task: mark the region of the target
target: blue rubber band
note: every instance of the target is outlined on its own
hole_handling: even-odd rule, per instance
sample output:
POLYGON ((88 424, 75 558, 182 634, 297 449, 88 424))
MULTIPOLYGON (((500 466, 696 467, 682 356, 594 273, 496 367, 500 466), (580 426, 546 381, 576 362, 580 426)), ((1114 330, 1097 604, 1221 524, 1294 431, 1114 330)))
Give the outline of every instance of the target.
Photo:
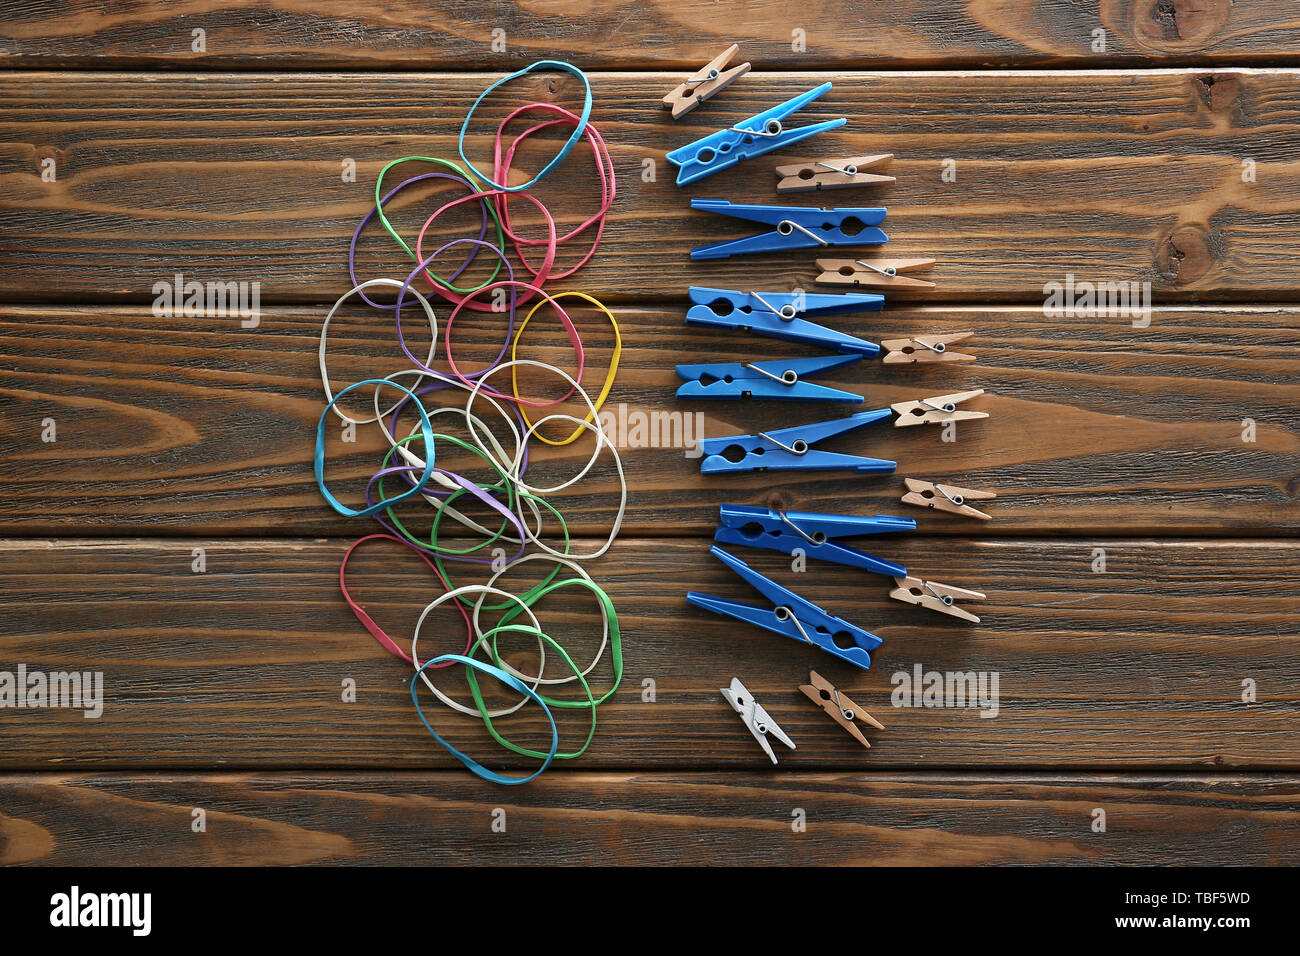
POLYGON ((371 516, 420 492, 434 471, 435 460, 433 430, 430 418, 422 404, 413 392, 389 379, 372 379, 354 383, 339 391, 324 408, 318 423, 314 460, 314 471, 320 492, 337 513, 351 517, 364 517, 371 516), (421 421, 421 429, 427 461, 421 478, 403 492, 390 498, 384 498, 362 509, 353 509, 339 502, 325 486, 324 476, 325 426, 328 413, 344 395, 353 390, 366 385, 376 385, 394 388, 404 393, 413 401, 421 421))
POLYGON ((541 60, 493 83, 482 92, 471 107, 464 120, 458 137, 458 152, 469 171, 491 188, 505 192, 520 192, 528 189, 540 181, 564 160, 585 132, 592 107, 592 95, 590 82, 581 69, 566 62, 554 60, 541 60), (465 136, 475 111, 485 97, 501 86, 538 69, 547 69, 570 73, 580 79, 585 89, 584 104, 579 120, 572 133, 555 157, 529 182, 513 187, 498 184, 479 170, 467 157, 465 151, 465 136))
POLYGON ((426 661, 412 677, 410 687, 412 699, 422 722, 432 737, 446 750, 479 777, 490 782, 506 785, 518 785, 530 782, 546 770, 558 751, 558 731, 551 710, 537 692, 504 670, 482 661, 459 654, 444 654, 426 661), (552 736, 549 752, 540 767, 530 775, 523 777, 508 777, 488 769, 444 740, 432 727, 422 711, 417 691, 417 682, 425 669, 442 662, 458 662, 489 675, 530 698, 541 706, 550 724, 552 736))

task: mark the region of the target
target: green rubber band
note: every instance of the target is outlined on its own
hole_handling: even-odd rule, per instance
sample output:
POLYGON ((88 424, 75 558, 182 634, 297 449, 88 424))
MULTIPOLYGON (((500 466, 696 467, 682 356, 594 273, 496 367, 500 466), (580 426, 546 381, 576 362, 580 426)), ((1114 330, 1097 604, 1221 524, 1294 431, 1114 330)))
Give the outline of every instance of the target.
MULTIPOLYGON (((551 707, 569 709, 578 709, 588 706, 598 706, 606 702, 619 688, 623 674, 623 659, 621 643, 621 633, 615 608, 607 593, 593 582, 581 577, 565 578, 547 586, 534 596, 529 597, 536 588, 519 597, 531 608, 539 600, 555 590, 572 585, 580 585, 592 591, 603 605, 608 623, 611 659, 614 671, 614 682, 610 689, 589 705, 581 701, 559 700, 539 694, 542 700, 551 707)), ((496 631, 506 627, 523 609, 518 605, 514 605, 514 610, 503 617, 498 623, 496 631)), ((494 637, 491 645, 492 661, 495 667, 501 668, 502 664, 494 637)), ((495 631, 490 631, 486 634, 491 635, 495 631)))
MULTIPOLYGON (((418 261, 417 254, 397 232, 388 219, 381 202, 383 181, 386 173, 393 167, 405 162, 424 162, 439 165, 455 173, 473 185, 475 178, 457 163, 439 158, 420 156, 407 156, 392 161, 383 167, 376 180, 375 197, 376 216, 386 231, 413 260, 418 261)), ((504 263, 503 257, 495 257, 496 264, 490 275, 481 285, 465 289, 451 284, 434 275, 426 268, 423 273, 430 281, 454 292, 468 294, 481 290, 494 282, 504 263)), ((496 210, 495 203, 486 200, 482 203, 487 207, 496 230, 498 251, 505 251, 505 235, 496 210)))
MULTIPOLYGON (((591 724, 587 738, 580 749, 567 753, 555 753, 552 759, 573 759, 585 753, 593 740, 596 727, 596 702, 585 678, 559 643, 532 625, 499 625, 481 636, 467 656, 472 657, 490 636, 495 644, 496 634, 505 631, 523 633, 543 640, 555 650, 577 677, 587 694, 589 703, 577 706, 589 707, 591 712, 591 724)), ((472 668, 466 668, 466 677, 477 707, 490 734, 498 744, 520 755, 542 759, 548 758, 548 753, 529 749, 516 744, 506 738, 495 728, 472 668)))
MULTIPOLYGON (((502 478, 499 482, 479 486, 485 490, 493 490, 507 495, 507 509, 514 510, 516 492, 513 484, 507 481, 505 471, 483 450, 456 437, 434 432, 435 437, 477 454, 491 465, 502 478)), ((435 518, 427 544, 410 532, 397 516, 393 508, 386 508, 385 512, 397 532, 408 541, 422 549, 438 552, 437 531, 443 512, 451 500, 466 492, 459 488, 440 504, 435 513, 435 518)), ((442 549, 444 553, 459 555, 469 554, 491 545, 501 538, 511 522, 503 518, 501 526, 496 533, 478 545, 468 549, 442 549)), ((398 447, 421 435, 417 433, 400 440, 386 454, 381 465, 381 470, 388 467, 398 447)), ((377 483, 378 494, 382 497, 384 493, 384 480, 382 476, 377 483)))
MULTIPOLYGON (((564 553, 568 553, 571 539, 567 524, 562 515, 549 501, 525 492, 518 492, 518 498, 511 501, 531 500, 538 503, 550 510, 560 523, 564 538, 564 553)), ((513 608, 514 612, 509 616, 510 620, 522 612, 518 603, 507 600, 497 604, 483 604, 481 610, 495 611, 513 608)), ((560 565, 556 563, 549 574, 539 583, 519 597, 526 604, 529 595, 550 583, 559 573, 560 565)), ((449 590, 456 586, 442 559, 439 551, 434 551, 432 556, 438 570, 447 581, 449 590)), ((434 523, 431 532, 431 541, 436 539, 443 512, 441 507, 435 514, 434 523)), ((461 495, 467 493, 463 490, 456 490, 443 503, 443 509, 461 495)))

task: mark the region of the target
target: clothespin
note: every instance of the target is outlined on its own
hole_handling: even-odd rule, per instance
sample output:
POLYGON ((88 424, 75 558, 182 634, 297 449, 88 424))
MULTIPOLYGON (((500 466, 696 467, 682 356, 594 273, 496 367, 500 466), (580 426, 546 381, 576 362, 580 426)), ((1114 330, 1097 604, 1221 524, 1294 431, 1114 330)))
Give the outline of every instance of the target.
POLYGON ((851 470, 861 473, 887 473, 895 470, 896 462, 813 450, 811 446, 818 441, 853 431, 877 422, 894 418, 894 427, 988 418, 988 413, 956 409, 958 403, 983 394, 982 388, 970 391, 894 404, 890 407, 857 413, 845 418, 746 435, 701 439, 697 445, 703 453, 701 468, 703 475, 761 470, 851 470))
POLYGON ((896 416, 895 427, 903 427, 921 424, 982 419, 990 417, 987 412, 956 409, 958 404, 984 394, 983 388, 895 404, 890 407, 896 416))
POLYGON ((819 133, 843 126, 848 120, 842 118, 787 130, 782 122, 785 118, 830 90, 833 84, 827 82, 816 88, 798 95, 785 102, 668 153, 666 158, 680 168, 676 181, 680 187, 735 165, 741 161, 792 145, 819 133))
POLYGON ((698 443, 703 455, 700 471, 704 474, 716 474, 766 470, 851 470, 861 473, 890 473, 898 466, 892 461, 814 450, 810 447, 819 441, 850 432, 891 417, 890 408, 859 413, 842 419, 791 427, 749 435, 741 435, 704 439, 698 443))
POLYGON ((739 45, 733 44, 664 97, 662 102, 663 108, 672 110, 672 117, 675 121, 747 73, 752 65, 747 61, 729 69, 724 69, 739 50, 739 45))
POLYGON ((838 245, 877 245, 887 242, 887 236, 878 226, 886 218, 887 210, 882 207, 854 207, 827 209, 812 207, 739 204, 720 199, 697 198, 691 200, 691 208, 774 226, 769 231, 744 238, 697 247, 690 252, 691 260, 719 259, 738 254, 764 252, 780 252, 817 246, 838 245))
POLYGON ((868 174, 864 170, 882 165, 893 159, 893 154, 882 154, 865 156, 819 160, 805 160, 775 167, 775 172, 779 180, 776 188, 778 193, 783 193, 840 188, 897 182, 895 176, 868 174))
POLYGON ((909 491, 901 498, 902 502, 984 520, 991 520, 991 516, 967 504, 971 500, 991 500, 997 497, 996 492, 982 491, 935 483, 917 479, 906 478, 905 483, 909 491))
POLYGON ((693 306, 687 311, 686 324, 741 331, 834 349, 838 352, 877 356, 881 349, 875 343, 825 327, 797 317, 809 314, 822 314, 881 309, 885 297, 875 294, 830 294, 745 292, 691 286, 689 293, 693 306))
POLYGON ((881 287, 897 289, 927 289, 936 287, 934 282, 901 275, 906 272, 923 271, 933 268, 936 260, 928 258, 896 259, 864 258, 858 259, 819 259, 815 262, 822 271, 816 281, 820 284, 881 287))
POLYGON ((760 706, 740 680, 733 677, 728 688, 719 688, 723 697, 741 717, 746 727, 760 744, 775 766, 778 762, 768 739, 769 735, 773 736, 792 750, 796 749, 796 745, 781 729, 761 705, 760 706))
POLYGON ((974 623, 979 623, 981 618, 956 605, 956 600, 983 600, 987 596, 983 593, 924 580, 913 576, 895 578, 896 587, 888 593, 891 598, 930 609, 974 623))
POLYGON ((864 670, 870 667, 870 652, 882 643, 879 637, 833 615, 752 569, 747 564, 714 545, 709 552, 721 560, 770 602, 773 608, 725 599, 690 591, 686 596, 688 602, 716 613, 733 617, 796 640, 803 641, 864 670), (852 642, 852 646, 841 647, 836 637, 852 642))
POLYGON ((925 335, 881 341, 881 345, 888 350, 882 360, 884 364, 911 364, 960 363, 977 361, 976 356, 949 350, 947 345, 969 339, 974 332, 925 335))
POLYGON ((810 671, 810 684, 802 684, 798 687, 811 701, 820 707, 865 747, 869 749, 871 745, 864 736, 857 722, 859 721, 881 730, 886 729, 875 718, 840 692, 827 680, 814 671, 810 671))
POLYGON ((760 548, 791 554, 798 548, 809 557, 858 568, 890 577, 907 577, 907 571, 903 566, 845 545, 834 543, 833 539, 891 532, 916 530, 916 523, 913 519, 887 516, 863 517, 788 511, 723 504, 720 509, 720 525, 715 534, 715 542, 760 548))
POLYGON ((851 354, 747 363, 713 363, 678 365, 675 371, 686 382, 676 392, 677 398, 716 399, 731 399, 740 398, 861 403, 863 396, 806 381, 808 377, 854 363, 862 356, 851 354))

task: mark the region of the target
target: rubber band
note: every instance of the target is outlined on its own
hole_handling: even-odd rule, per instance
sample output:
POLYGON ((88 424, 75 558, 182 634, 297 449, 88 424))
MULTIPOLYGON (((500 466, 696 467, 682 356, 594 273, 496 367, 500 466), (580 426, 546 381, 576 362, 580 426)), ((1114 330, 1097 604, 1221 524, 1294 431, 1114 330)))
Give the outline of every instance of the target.
POLYGON ((347 386, 328 402, 318 421, 314 459, 314 472, 321 494, 337 513, 351 517, 368 517, 383 509, 417 494, 427 481, 433 470, 434 454, 431 422, 426 411, 414 394, 400 385, 385 379, 370 379, 347 386), (404 392, 415 401, 420 418, 428 459, 419 482, 391 499, 381 499, 359 510, 343 505, 327 488, 324 477, 325 423, 330 411, 345 394, 359 387, 373 384, 386 385, 404 392))
POLYGON ((550 709, 536 692, 530 689, 517 679, 493 666, 464 655, 448 654, 430 660, 411 678, 410 691, 417 713, 430 735, 447 751, 478 776, 490 782, 506 785, 518 785, 530 782, 545 771, 555 757, 559 746, 558 730, 550 709), (425 669, 443 662, 456 662, 464 664, 468 668, 488 674, 537 702, 541 706, 550 725, 552 737, 549 753, 542 755, 543 763, 532 773, 523 777, 508 777, 487 768, 443 739, 431 726, 420 705, 417 689, 417 679, 425 675, 425 669))
MULTIPOLYGON (((339 588, 350 609, 364 627, 390 653, 412 664, 413 658, 397 644, 392 639, 352 597, 347 586, 346 577, 347 565, 353 554, 362 544, 379 539, 392 541, 402 545, 405 550, 412 550, 398 538, 388 534, 377 533, 362 537, 352 543, 344 554, 339 571, 339 588)), ((466 639, 464 653, 468 654, 474 639, 474 629, 467 611, 458 599, 455 603, 465 621, 466 629, 466 639)), ((422 558, 438 578, 445 590, 450 590, 451 586, 435 563, 421 553, 422 558)), ((451 666, 449 662, 438 667, 451 666)))
MULTIPOLYGON (((375 193, 376 204, 372 211, 386 231, 394 240, 413 260, 418 261, 418 256, 390 223, 383 207, 395 194, 420 177, 414 177, 400 184, 386 196, 381 199, 380 195, 384 177, 390 169, 407 162, 424 162, 441 166, 458 175, 451 178, 460 178, 470 192, 475 192, 476 188, 469 178, 470 174, 457 164, 451 161, 434 157, 408 156, 391 161, 382 168, 376 180, 375 193)), ((487 203, 485 198, 482 204, 486 212, 491 215, 496 228, 498 247, 504 251, 505 240, 499 219, 493 204, 487 203)), ((463 267, 450 277, 454 281, 478 252, 474 251, 469 257, 463 267)), ((499 264, 483 284, 494 281, 500 270, 499 264)), ((450 280, 442 280, 456 292, 470 292, 477 288, 461 289, 450 285, 450 280)), ((425 275, 431 282, 438 279, 430 273, 425 275)), ((369 219, 362 219, 363 226, 369 219)), ((350 256, 350 269, 353 260, 350 256)))
MULTIPOLYGON (((585 366, 585 354, 580 335, 567 313, 556 301, 555 297, 532 284, 516 280, 501 280, 480 291, 487 291, 503 285, 520 286, 536 291, 554 308, 568 334, 577 358, 577 369, 576 378, 565 377, 573 384, 573 388, 558 398, 548 401, 535 401, 489 389, 484 394, 520 405, 530 405, 534 407, 549 407, 567 400, 578 387, 585 366)), ((453 374, 468 386, 472 386, 476 393, 481 389, 480 382, 491 373, 508 366, 514 366, 516 362, 502 364, 498 362, 469 375, 461 373, 453 358, 451 350, 451 331, 455 320, 464 306, 464 302, 455 305, 444 326, 444 345, 445 359, 453 374)))
MULTIPOLYGON (((443 471, 444 475, 451 477, 460 484, 460 490, 454 493, 458 496, 467 492, 503 515, 501 529, 473 547, 464 550, 442 549, 436 544, 437 522, 431 531, 429 544, 420 541, 404 525, 391 507, 383 510, 394 532, 422 551, 428 550, 452 556, 465 555, 489 546, 502 537, 506 527, 512 523, 519 531, 521 547, 518 554, 522 555, 526 533, 523 524, 511 507, 514 502, 515 488, 510 484, 481 486, 464 477, 443 471), (486 491, 489 487, 507 493, 508 503, 504 506, 486 491)), ((385 456, 381 470, 371 479, 380 496, 384 496, 383 478, 396 472, 415 470, 415 466, 402 466, 396 469, 387 466, 397 448, 396 446, 385 456)), ((435 441, 439 439, 468 449, 491 463, 505 479, 504 473, 490 457, 480 449, 452 436, 434 432, 435 441)), ((440 502, 436 514, 440 517, 445 508, 445 502, 440 502)), ((412 435, 402 439, 403 443, 419 436, 412 435)), ((371 498, 367 489, 367 499, 371 498)))
MULTIPOLYGON (((603 658, 606 646, 612 641, 612 654, 614 659, 615 681, 610 691, 595 703, 600 704, 613 693, 621 682, 623 664, 622 659, 621 636, 616 612, 606 593, 596 585, 586 570, 572 560, 543 554, 530 554, 493 574, 487 585, 494 588, 500 577, 517 565, 533 560, 554 561, 556 573, 563 565, 579 573, 580 577, 563 579, 559 582, 551 583, 552 575, 520 596, 521 605, 535 610, 536 603, 556 589, 576 584, 588 588, 597 597, 602 614, 602 634, 599 646, 590 664, 580 672, 584 677, 592 672, 603 658)), ((572 681, 572 677, 546 679, 541 668, 536 676, 524 674, 498 659, 495 653, 493 663, 523 680, 535 681, 534 686, 563 684, 572 681)), ((475 634, 483 633, 480 618, 484 596, 480 596, 474 607, 472 625, 475 634)), ((498 626, 510 623, 521 613, 517 607, 505 614, 496 622, 498 626)))
MULTIPOLYGON (((550 755, 551 759, 573 759, 585 753, 593 740, 596 727, 596 705, 590 688, 584 676, 580 674, 562 645, 538 629, 524 625, 501 625, 481 636, 472 650, 476 651, 491 637, 495 643, 498 634, 505 632, 528 633, 548 643, 574 672, 587 695, 589 701, 585 706, 590 709, 591 720, 587 738, 578 750, 562 753, 558 752, 558 743, 550 755)), ((544 759, 549 755, 519 746, 503 736, 496 728, 484 701, 477 680, 472 671, 466 671, 466 677, 479 712, 489 733, 498 744, 520 755, 544 759)), ((543 706, 547 706, 544 696, 536 693, 536 698, 543 706)))
POLYGON ((592 96, 590 82, 582 70, 564 61, 542 60, 534 63, 489 85, 477 98, 471 106, 461 126, 458 138, 458 152, 461 159, 472 174, 492 188, 506 192, 520 192, 528 189, 551 173, 563 160, 581 138, 586 128, 592 107, 592 96), (578 78, 584 85, 584 102, 580 117, 571 135, 558 152, 533 179, 519 186, 509 187, 497 183, 480 171, 467 157, 465 151, 465 137, 475 111, 486 97, 499 87, 537 70, 553 70, 570 73, 578 78))
MULTIPOLYGON (((519 108, 504 119, 498 129, 494 147, 494 173, 503 180, 508 179, 508 172, 516 150, 520 143, 540 131, 578 118, 575 114, 554 104, 534 103, 519 108), (517 136, 503 157, 501 151, 501 141, 506 125, 518 115, 531 110, 542 110, 559 114, 561 118, 537 124, 517 136)), ((556 241, 560 246, 595 225, 596 233, 590 248, 575 264, 566 270, 551 273, 550 280, 569 278, 589 262, 600 245, 608 213, 616 196, 616 181, 613 160, 605 141, 593 124, 588 123, 585 133, 591 145, 601 185, 601 205, 593 215, 556 241)), ((543 240, 527 239, 518 236, 513 232, 509 215, 509 193, 495 197, 494 203, 499 211, 499 221, 506 236, 510 239, 523 266, 536 276, 539 272, 533 268, 524 253, 524 247, 542 244, 543 240)))
MULTIPOLYGON (((514 278, 514 270, 502 251, 498 250, 486 243, 471 239, 457 239, 445 244, 419 263, 400 286, 397 301, 395 305, 395 317, 398 342, 404 354, 419 369, 449 383, 452 381, 436 372, 425 363, 421 363, 410 350, 405 340, 402 324, 401 312, 408 290, 419 296, 418 291, 413 288, 412 284, 419 273, 445 250, 455 245, 470 244, 490 249, 507 267, 512 282, 514 278)), ((507 331, 501 350, 493 364, 504 358, 515 324, 517 293, 512 285, 511 291, 507 331)), ((482 288, 486 289, 496 287, 494 283, 482 288)))
MULTIPOLYGON (((438 699, 453 710, 469 716, 478 716, 478 710, 462 704, 449 697, 435 686, 419 662, 418 643, 422 627, 429 614, 448 600, 457 600, 462 594, 475 593, 492 593, 518 603, 532 625, 540 631, 540 624, 530 608, 517 596, 505 591, 481 585, 466 585, 448 591, 434 599, 422 612, 414 629, 411 646, 411 657, 423 682, 438 699)), ((493 717, 506 716, 516 712, 527 703, 527 696, 511 707, 490 712, 493 717)), ((545 670, 545 644, 539 640, 539 672, 545 670)), ((535 693, 538 683, 534 682, 531 690, 535 693)))
MULTIPOLYGON (((355 286, 338 298, 327 314, 322 324, 318 357, 322 382, 327 400, 333 399, 327 366, 327 335, 330 322, 346 300, 357 293, 364 299, 364 289, 375 286, 389 286, 401 289, 403 284, 393 279, 380 278, 370 280, 355 286)), ((436 353, 438 330, 436 315, 431 304, 424 296, 415 292, 429 320, 432 339, 427 363, 432 364, 436 353)), ((376 399, 376 417, 366 419, 353 419, 335 405, 334 412, 344 422, 356 425, 367 424, 381 420, 383 416, 389 414, 397 405, 391 407, 383 412, 378 412, 378 402, 376 399)), ((406 399, 401 399, 397 404, 403 403, 406 399)))
MULTIPOLYGON (((519 194, 536 205, 546 219, 548 233, 546 254, 541 267, 536 270, 529 269, 534 275, 534 284, 540 287, 549 279, 558 247, 554 218, 547 207, 536 197, 528 193, 519 194)), ((435 211, 424 223, 417 237, 416 252, 418 257, 422 256, 424 238, 429 228, 444 212, 468 201, 493 197, 501 195, 500 191, 485 191, 450 201, 435 211)), ((435 276, 429 286, 442 297, 455 304, 467 303, 478 293, 488 288, 493 283, 487 283, 472 291, 457 295, 444 283, 437 281, 435 276)), ((493 306, 470 303, 468 307, 476 311, 500 311, 493 306)), ((457 243, 476 242, 472 239, 462 238, 448 243, 443 248, 457 243)), ((427 260, 416 272, 422 271, 427 265, 427 260)), ((510 273, 513 279, 513 267, 510 273)), ((503 259, 504 251, 500 249, 503 259)), ((513 319, 513 302, 511 311, 513 319)))
MULTIPOLYGON (((569 415, 552 414, 529 426, 524 443, 526 448, 527 438, 552 419, 570 421, 582 428, 594 432, 598 439, 588 462, 579 472, 567 481, 548 488, 532 486, 523 480, 518 471, 518 461, 513 462, 505 469, 519 488, 532 494, 542 496, 564 490, 581 480, 593 468, 603 446, 608 446, 617 469, 620 485, 620 504, 608 539, 601 548, 589 554, 567 556, 584 560, 598 557, 604 554, 616 539, 625 513, 627 501, 627 484, 618 450, 601 426, 592 401, 584 390, 562 370, 544 363, 521 359, 501 364, 492 369, 475 383, 465 407, 468 411, 490 375, 517 365, 530 365, 554 372, 569 381, 591 410, 590 420, 581 420, 569 415)), ((541 549, 553 555, 558 554, 537 538, 531 538, 541 549)), ((473 427, 471 419, 467 419, 473 439, 480 447, 484 447, 473 427)))
POLYGON ((374 518, 383 531, 363 536, 348 546, 339 567, 339 592, 358 621, 385 650, 413 666, 409 689, 419 718, 436 742, 480 778, 510 786, 532 781, 556 759, 574 759, 587 751, 595 737, 597 708, 618 692, 624 669, 621 632, 614 603, 581 563, 606 553, 621 530, 629 494, 619 451, 600 418, 621 364, 621 332, 615 314, 592 296, 574 291, 547 293, 546 282, 570 277, 594 257, 617 193, 616 172, 609 145, 591 122, 591 82, 580 69, 559 61, 540 61, 492 83, 474 101, 459 130, 458 147, 462 164, 432 157, 408 156, 386 163, 375 180, 374 204, 357 224, 349 242, 347 267, 353 286, 330 307, 319 330, 318 361, 326 403, 317 424, 313 469, 322 497, 338 514, 374 518), (412 631, 409 654, 348 591, 347 568, 357 548, 382 538, 415 552, 435 574, 440 590, 421 612, 412 631), (327 362, 330 324, 354 295, 373 308, 391 310, 400 353, 411 365, 334 390, 327 362), (493 182, 467 159, 465 140, 479 106, 496 88, 543 68, 573 73, 584 85, 584 104, 579 114, 550 103, 529 103, 505 114, 491 142, 493 182), (346 506, 328 489, 325 477, 325 425, 331 414, 348 426, 377 424, 388 446, 365 486, 365 508, 346 506), (589 554, 574 554, 569 520, 547 497, 572 488, 591 474, 607 444, 619 482, 619 502, 608 539, 589 554), (600 188, 599 207, 561 235, 551 210, 528 190, 558 168, 584 136, 590 146, 600 188), (481 720, 498 746, 542 762, 532 773, 512 778, 492 770, 448 742, 433 727, 420 699, 420 682, 449 709, 481 720), (565 647, 543 629, 534 607, 559 590, 581 587, 596 597, 602 633, 591 662, 580 668, 565 647), (612 357, 594 401, 582 384, 587 360, 581 335, 561 300, 578 298, 604 312, 615 332, 612 357), (480 370, 461 370, 452 343, 452 326, 463 312, 507 312, 500 352, 480 370), (577 358, 573 373, 546 363, 517 358, 525 330, 544 303, 554 310, 577 358), (442 179, 466 190, 441 204, 423 222, 412 246, 395 228, 388 209, 404 189, 442 179), (573 444, 586 430, 596 433, 591 456, 570 476, 549 486, 525 479, 535 439, 552 447, 573 444), (364 231, 375 220, 415 263, 404 277, 358 280, 358 251, 364 231), (420 661, 418 642, 435 609, 454 601, 466 627, 465 650, 420 661), (509 740, 493 722, 532 703, 539 703, 552 730, 549 749, 529 749, 509 740), (522 185, 506 186, 522 146, 540 133, 569 127, 568 139, 537 175, 522 185), (446 213, 469 201, 479 203, 478 231, 449 240, 426 257, 423 244, 446 213), (521 395, 518 367, 531 366, 555 373, 570 388, 558 398, 545 400, 521 395), (578 748, 562 752, 553 708, 590 710, 590 729, 578 748), (500 636, 522 635, 538 641, 537 675, 528 675, 502 658, 500 636), (416 356, 406 339, 402 313, 409 305, 408 291, 415 295, 432 336, 427 356, 416 356), (523 237, 514 230, 511 196, 521 195, 538 209, 546 225, 544 238, 523 237), (542 579, 513 593, 497 584, 514 566, 537 559, 550 564, 542 579), (435 685, 432 672, 463 664, 472 701, 457 701, 435 685), (454 586, 447 570, 450 561, 492 565, 488 583, 454 586), (487 250, 495 261, 487 281, 466 290, 454 285, 487 250), (559 247, 590 231, 592 243, 571 267, 556 271, 559 247), (478 675, 490 676, 519 698, 492 708, 487 705, 478 675), (532 422, 527 407, 551 409, 576 395, 586 407, 585 420, 556 411, 532 422), (429 163, 441 168, 412 175, 389 190, 384 185, 388 172, 408 163, 429 163), (588 681, 609 650, 613 684, 598 696, 588 681), (372 417, 343 411, 346 394, 369 389, 372 417), (400 505, 414 498, 433 508, 427 539, 414 529, 425 523, 400 505), (416 287, 422 277, 451 310, 440 328, 431 297, 416 287), (464 421, 469 440, 432 425, 438 415, 464 421), (436 462, 458 450, 472 454, 462 474, 436 462), (432 264, 453 250, 463 251, 446 277, 435 276, 432 264), (395 302, 386 306, 366 293, 381 286, 396 289, 395 302), (563 700, 543 691, 577 682, 582 693, 563 700), (509 392, 488 384, 493 373, 511 369, 509 392), (555 423, 575 426, 565 438, 549 438, 540 433, 555 423), (448 372, 434 369, 441 334, 448 372), (506 248, 512 248, 531 282, 517 274, 506 248), (489 402, 503 426, 474 405, 479 399, 489 402), (547 653, 566 665, 547 677, 547 653), (436 392, 451 397, 425 405, 429 395, 436 392), (545 250, 539 263, 529 260, 538 245, 545 250), (521 321, 518 305, 532 301, 521 321), (385 401, 386 388, 398 394, 395 401, 385 401), (482 506, 501 520, 478 514, 482 506), (497 620, 486 630, 485 612, 497 620), (497 244, 488 241, 491 222, 497 244))
MULTIPOLYGON (((378 217, 389 233, 409 255, 414 256, 409 247, 391 226, 384 211, 384 205, 405 188, 418 182, 431 179, 446 179, 461 184, 471 193, 477 192, 477 187, 466 178, 443 173, 434 172, 420 175, 407 179, 381 198, 378 194, 378 185, 377 181, 376 203, 359 222, 349 243, 348 254, 348 268, 350 278, 354 285, 359 283, 356 272, 357 250, 361 235, 371 220, 378 217)), ((504 249, 504 235, 495 207, 485 200, 480 205, 481 221, 478 240, 486 240, 489 218, 493 221, 497 232, 499 246, 504 249)), ((478 249, 473 249, 464 260, 447 279, 441 281, 458 291, 472 291, 472 289, 462 290, 452 284, 473 262, 478 253, 478 249)), ((368 305, 381 310, 392 308, 391 304, 380 303, 362 294, 362 298, 368 305)), ((493 281, 501 269, 499 264, 483 284, 493 281)), ((433 277, 431 273, 427 277, 432 281, 433 277)))
MULTIPOLYGON (((615 344, 608 371, 597 397, 592 404, 592 415, 597 414, 607 398, 615 379, 621 355, 621 332, 613 313, 595 298, 585 293, 576 291, 564 291, 553 294, 552 300, 571 296, 580 298, 596 306, 608 317, 614 330, 615 344)), ((516 332, 511 352, 511 359, 516 361, 518 346, 527 325, 533 315, 544 303, 539 302, 527 314, 516 332)), ((552 440, 535 431, 534 435, 543 443, 554 446, 563 446, 573 443, 584 431, 579 426, 564 440, 552 440)), ((512 391, 518 400, 518 384, 516 368, 511 371, 512 391)), ((526 426, 532 426, 521 401, 518 409, 526 426)))

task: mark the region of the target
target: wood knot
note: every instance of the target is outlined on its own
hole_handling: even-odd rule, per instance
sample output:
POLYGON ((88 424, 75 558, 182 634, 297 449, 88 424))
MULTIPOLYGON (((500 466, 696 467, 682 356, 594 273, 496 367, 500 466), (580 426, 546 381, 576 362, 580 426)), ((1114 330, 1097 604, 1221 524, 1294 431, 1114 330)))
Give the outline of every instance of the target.
POLYGON ((775 511, 782 512, 790 508, 790 502, 788 497, 776 491, 769 493, 765 501, 765 506, 775 511))
POLYGON ((1200 224, 1178 224, 1159 242, 1156 259, 1156 268, 1161 277, 1178 287, 1194 284, 1206 275, 1217 258, 1215 244, 1208 229, 1200 224))
POLYGON ((1200 74, 1193 78, 1194 89, 1204 105, 1216 112, 1227 111, 1236 100, 1239 92, 1239 81, 1235 74, 1200 74))
POLYGON ((1166 53, 1199 51, 1219 40, 1231 10, 1232 0, 1134 0, 1132 7, 1133 36, 1137 43, 1149 49, 1166 53))

